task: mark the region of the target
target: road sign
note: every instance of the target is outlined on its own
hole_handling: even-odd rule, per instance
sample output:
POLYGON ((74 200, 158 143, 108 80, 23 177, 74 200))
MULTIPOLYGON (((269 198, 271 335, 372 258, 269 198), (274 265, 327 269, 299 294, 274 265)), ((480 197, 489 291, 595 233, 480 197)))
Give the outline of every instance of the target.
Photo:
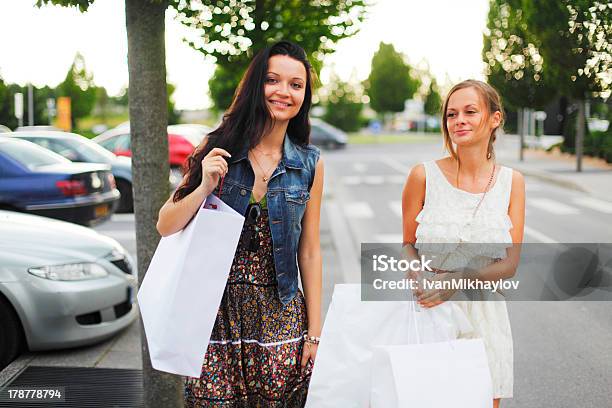
POLYGON ((57 97, 57 126, 61 129, 70 133, 71 129, 71 101, 70 97, 57 97))
POLYGON ((23 100, 23 94, 21 93, 15 93, 14 98, 15 112, 15 116, 18 120, 23 118, 23 107, 24 109, 23 100))

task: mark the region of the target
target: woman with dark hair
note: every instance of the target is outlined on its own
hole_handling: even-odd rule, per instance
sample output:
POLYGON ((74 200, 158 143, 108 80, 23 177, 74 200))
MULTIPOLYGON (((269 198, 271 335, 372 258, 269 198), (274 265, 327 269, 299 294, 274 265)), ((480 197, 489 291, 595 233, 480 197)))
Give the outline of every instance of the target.
POLYGON ((308 144, 310 130, 309 119, 312 91, 311 67, 302 48, 287 41, 281 41, 259 52, 251 62, 220 125, 190 157, 183 182, 160 211, 157 227, 162 236, 170 235, 184 228, 209 194, 215 194, 236 211, 245 215, 245 223, 207 350, 200 378, 186 378, 185 397, 187 407, 303 407, 321 330, 321 282, 322 268, 319 232, 320 209, 323 184, 323 164, 318 149, 308 144), (301 278, 304 294, 298 287, 298 274, 301 278))

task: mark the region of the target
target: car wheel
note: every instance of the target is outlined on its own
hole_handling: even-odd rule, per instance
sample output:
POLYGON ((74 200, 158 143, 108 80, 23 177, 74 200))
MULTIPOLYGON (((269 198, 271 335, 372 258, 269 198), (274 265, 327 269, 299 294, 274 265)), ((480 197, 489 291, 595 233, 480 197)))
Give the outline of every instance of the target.
POLYGON ((117 189, 121 192, 120 202, 116 212, 119 213, 133 213, 133 197, 132 184, 127 181, 123 180, 117 180, 117 189))
POLYGON ((0 370, 1 370, 14 360, 18 356, 24 345, 21 323, 18 317, 9 303, 0 295, 0 370))

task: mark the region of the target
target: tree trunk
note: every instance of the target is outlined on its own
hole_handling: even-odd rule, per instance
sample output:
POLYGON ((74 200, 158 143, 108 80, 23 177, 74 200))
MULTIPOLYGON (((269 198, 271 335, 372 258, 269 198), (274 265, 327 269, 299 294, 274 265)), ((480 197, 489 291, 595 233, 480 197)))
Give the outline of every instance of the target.
POLYGON ((578 106, 578 114, 576 120, 576 137, 575 142, 576 164, 576 171, 581 173, 582 169, 582 164, 583 150, 585 131, 585 99, 577 100, 578 106))
MULTIPOLYGON (((168 114, 165 57, 165 12, 167 5, 166 1, 126 0, 126 22, 128 41, 129 104, 136 234, 137 242, 138 276, 141 284, 160 237, 155 229, 159 210, 169 195, 169 177, 167 123, 168 114)), ((145 335, 141 323, 144 399, 145 407, 183 407, 181 377, 156 371, 151 366, 145 335)))

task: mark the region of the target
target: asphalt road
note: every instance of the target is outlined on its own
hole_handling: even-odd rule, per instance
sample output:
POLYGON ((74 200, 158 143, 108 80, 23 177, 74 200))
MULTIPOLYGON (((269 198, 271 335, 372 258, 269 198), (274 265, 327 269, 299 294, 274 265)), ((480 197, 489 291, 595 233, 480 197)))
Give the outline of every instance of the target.
MULTIPOLYGON (((612 406, 612 304, 604 302, 508 302, 514 342, 515 375, 514 398, 502 404, 503 407, 565 407, 572 408, 612 406)), ((325 237, 323 241, 325 262, 324 289, 324 306, 328 304, 335 283, 359 281, 358 259, 360 244, 364 242, 401 242, 401 192, 409 169, 417 163, 441 157, 443 153, 437 138, 430 143, 398 145, 350 146, 345 150, 323 152, 326 182, 322 226, 325 237)), ((575 242, 612 242, 612 203, 527 177, 526 182, 527 195, 525 241, 554 243, 575 242)), ((114 215, 112 220, 94 229, 115 238, 135 255, 134 219, 132 215, 114 215)))

